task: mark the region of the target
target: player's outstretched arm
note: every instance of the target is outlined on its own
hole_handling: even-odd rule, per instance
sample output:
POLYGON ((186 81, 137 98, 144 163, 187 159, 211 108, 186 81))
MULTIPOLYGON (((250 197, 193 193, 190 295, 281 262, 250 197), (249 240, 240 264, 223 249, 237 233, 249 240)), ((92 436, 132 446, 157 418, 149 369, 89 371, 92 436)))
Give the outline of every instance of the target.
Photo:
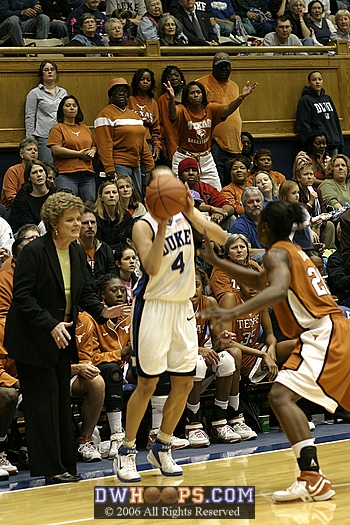
POLYGON ((149 224, 144 221, 137 221, 133 228, 132 237, 143 267, 148 275, 156 275, 160 268, 163 256, 166 227, 168 219, 164 220, 157 219, 158 225, 158 229, 153 241, 153 233, 149 224))
POLYGON ((199 233, 204 234, 206 231, 206 235, 215 242, 219 244, 225 244, 227 237, 227 233, 218 225, 216 223, 207 221, 204 217, 201 212, 194 207, 194 200, 188 188, 187 200, 187 204, 186 208, 183 212, 192 225, 199 233))

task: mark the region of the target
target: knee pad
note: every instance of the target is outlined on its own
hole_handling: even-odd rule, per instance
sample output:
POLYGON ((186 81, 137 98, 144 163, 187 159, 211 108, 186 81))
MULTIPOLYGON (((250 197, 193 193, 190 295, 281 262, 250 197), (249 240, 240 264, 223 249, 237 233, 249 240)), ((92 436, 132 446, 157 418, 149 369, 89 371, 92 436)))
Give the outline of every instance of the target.
POLYGON ((201 381, 205 378, 207 370, 207 366, 205 361, 204 358, 200 355, 197 356, 195 374, 193 378, 194 382, 198 382, 201 381))
POLYGON ((105 404, 107 412, 111 412, 122 409, 123 399, 123 393, 122 389, 123 381, 123 376, 122 369, 115 363, 103 363, 99 368, 105 383, 105 404))
POLYGON ((220 360, 218 364, 212 366, 212 368, 215 373, 217 377, 226 377, 232 374, 236 369, 235 361, 233 356, 229 353, 227 351, 223 351, 218 354, 220 358, 220 360))
POLYGON ((159 377, 159 381, 158 381, 156 389, 153 395, 156 396, 168 396, 170 392, 171 385, 170 378, 170 374, 167 372, 163 372, 159 377))

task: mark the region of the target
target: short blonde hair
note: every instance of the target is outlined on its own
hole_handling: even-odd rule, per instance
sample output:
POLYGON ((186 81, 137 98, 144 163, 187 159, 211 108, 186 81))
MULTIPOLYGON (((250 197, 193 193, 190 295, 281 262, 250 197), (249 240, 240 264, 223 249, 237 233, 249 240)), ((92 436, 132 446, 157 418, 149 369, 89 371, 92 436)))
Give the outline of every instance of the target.
POLYGON ((340 18, 344 16, 348 17, 350 21, 350 12, 346 9, 339 9, 335 15, 335 23, 336 25, 339 19, 340 18))
POLYGON ((112 24, 113 24, 117 23, 122 30, 123 32, 123 26, 120 20, 121 19, 115 18, 114 17, 108 19, 105 24, 105 29, 107 33, 108 34, 111 28, 112 24))
POLYGON ((277 194, 278 196, 278 188, 275 181, 274 180, 269 173, 269 172, 262 170, 260 170, 256 172, 253 177, 253 186, 257 187, 256 182, 256 178, 259 174, 263 174, 268 176, 272 184, 272 195, 274 198, 277 194))
POLYGON ((74 195, 65 191, 58 191, 47 198, 41 209, 41 218, 45 225, 47 231, 53 231, 52 223, 57 223, 62 217, 65 211, 71 209, 76 209, 82 214, 84 210, 84 206, 83 202, 81 198, 74 195))

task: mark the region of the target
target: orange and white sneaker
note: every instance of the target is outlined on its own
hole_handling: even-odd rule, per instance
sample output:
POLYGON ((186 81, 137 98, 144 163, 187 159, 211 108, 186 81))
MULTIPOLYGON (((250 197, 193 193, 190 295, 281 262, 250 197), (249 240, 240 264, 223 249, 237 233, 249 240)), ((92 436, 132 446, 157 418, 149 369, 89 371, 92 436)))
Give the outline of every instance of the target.
POLYGON ((274 492, 272 499, 274 503, 299 502, 303 502, 322 501, 331 499, 335 494, 330 481, 326 479, 322 472, 302 471, 301 474, 291 486, 285 490, 274 492))

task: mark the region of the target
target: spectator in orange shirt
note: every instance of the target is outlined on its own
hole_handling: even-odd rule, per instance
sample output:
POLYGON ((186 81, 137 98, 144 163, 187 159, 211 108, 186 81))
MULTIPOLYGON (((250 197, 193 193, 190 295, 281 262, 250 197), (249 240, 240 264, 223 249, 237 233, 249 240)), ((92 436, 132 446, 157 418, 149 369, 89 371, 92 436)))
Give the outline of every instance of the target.
POLYGON ((272 179, 274 180, 278 187, 286 180, 286 177, 281 173, 277 171, 272 170, 273 164, 271 151, 267 149, 259 149, 255 154, 253 158, 253 166, 251 172, 249 176, 249 185, 251 185, 253 176, 255 174, 259 171, 264 171, 268 172, 272 179))
POLYGON ((38 159, 38 142, 32 137, 27 137, 22 139, 19 145, 19 154, 22 160, 19 164, 9 167, 4 176, 2 187, 1 202, 9 211, 18 192, 24 183, 24 171, 25 167, 29 161, 38 159))
POLYGON ((249 160, 244 155, 240 155, 235 158, 230 160, 226 164, 227 168, 231 176, 231 183, 224 187, 221 191, 223 195, 231 204, 234 208, 236 215, 240 215, 244 213, 244 208, 242 202, 242 194, 247 185, 248 174, 248 166, 249 160))

